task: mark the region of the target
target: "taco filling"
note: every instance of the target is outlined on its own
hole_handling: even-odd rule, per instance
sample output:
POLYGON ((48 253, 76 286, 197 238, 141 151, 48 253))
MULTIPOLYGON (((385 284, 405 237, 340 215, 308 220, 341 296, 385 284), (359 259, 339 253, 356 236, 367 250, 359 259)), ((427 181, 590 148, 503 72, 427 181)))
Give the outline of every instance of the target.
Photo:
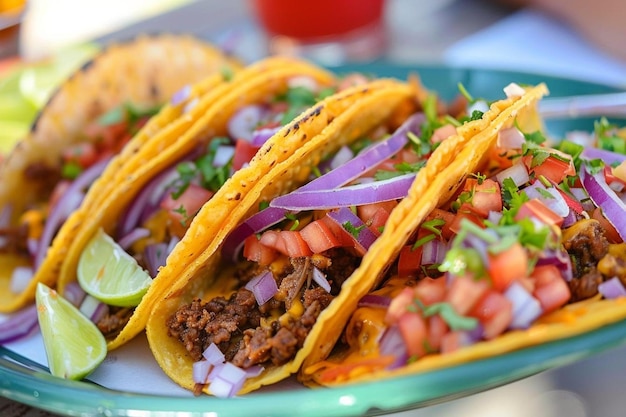
POLYGON ((530 329, 537 323, 549 323, 573 320, 572 316, 558 313, 565 305, 591 299, 609 299, 626 295, 626 252, 623 239, 626 234, 624 198, 626 155, 595 148, 617 133, 603 121, 597 124, 596 141, 587 147, 564 139, 555 147, 548 146, 542 133, 523 133, 515 126, 499 132, 497 145, 489 155, 489 164, 483 171, 470 174, 452 199, 429 215, 403 248, 383 285, 361 299, 349 322, 333 357, 304 370, 322 385, 354 380, 382 370, 390 371, 418 365, 421 358, 437 355, 448 355, 484 341, 495 341, 505 333, 530 329))
MULTIPOLYGON (((470 118, 438 115, 432 99, 427 111, 414 114, 393 132, 382 126, 352 145, 343 147, 335 154, 324 160, 312 171, 318 175, 293 192, 274 198, 230 233, 222 245, 222 259, 232 266, 215 281, 228 284, 229 290, 184 305, 167 319, 168 335, 180 341, 194 362, 195 393, 200 393, 209 382, 212 394, 220 395, 213 386, 216 376, 208 376, 208 369, 228 364, 246 370, 242 375, 258 374, 265 367, 285 364, 295 357, 322 311, 328 307, 346 281, 358 267, 364 254, 383 231, 386 220, 399 201, 406 196, 415 176, 440 142, 456 132, 455 126, 470 118)), ((238 393, 244 378, 233 383, 226 395, 238 393)))

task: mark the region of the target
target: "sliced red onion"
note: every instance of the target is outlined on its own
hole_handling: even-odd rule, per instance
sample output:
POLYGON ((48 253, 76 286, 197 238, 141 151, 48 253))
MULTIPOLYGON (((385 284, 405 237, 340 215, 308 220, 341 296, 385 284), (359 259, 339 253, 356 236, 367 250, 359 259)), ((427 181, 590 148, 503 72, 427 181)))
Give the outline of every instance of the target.
POLYGON ((605 180, 603 170, 593 175, 589 172, 586 165, 582 163, 579 175, 583 186, 597 207, 601 208, 606 218, 615 228, 622 240, 626 240, 626 206, 622 200, 618 198, 614 191, 610 189, 605 180))
POLYGON ((210 364, 215 365, 220 364, 225 362, 225 356, 217 346, 215 343, 211 343, 203 352, 203 356, 210 364))
POLYGON ((136 242, 141 239, 150 236, 150 230, 143 228, 136 228, 129 233, 118 240, 118 244, 126 251, 136 242))
POLYGON ((281 129, 281 125, 273 128, 265 128, 257 129, 252 132, 252 136, 251 143, 254 146, 260 147, 269 139, 281 129))
POLYGON ((521 149, 526 140, 522 132, 516 127, 512 127, 503 129, 498 132, 497 141, 497 147, 507 150, 512 149, 521 149))
POLYGON ((604 298, 608 299, 612 299, 620 297, 626 296, 626 289, 618 277, 614 277, 601 283, 598 287, 598 291, 602 294, 604 298))
POLYGON ((510 300, 512 304, 512 313, 513 317, 509 328, 518 329, 527 329, 543 312, 539 301, 528 292, 525 287, 515 280, 507 289, 504 294, 506 298, 510 300))
POLYGON ((260 306, 264 304, 274 296, 278 290, 276 282, 271 271, 266 271, 251 279, 245 286, 245 288, 252 292, 254 295, 258 305, 260 306))
POLYGON ((314 267, 313 270, 312 276, 314 281, 329 294, 331 291, 331 287, 324 273, 316 267, 314 267))
POLYGON ((176 106, 182 103, 188 99, 191 95, 192 89, 190 85, 185 85, 180 89, 172 95, 170 102, 172 106, 176 106))
POLYGON ((94 323, 98 322, 108 314, 109 306, 90 295, 86 295, 84 299, 80 305, 79 310, 94 323))
POLYGON ((193 363, 192 368, 192 378, 194 383, 199 384, 204 384, 208 383, 209 374, 213 367, 211 363, 206 360, 201 360, 193 363))
POLYGON ((0 345, 16 341, 24 338, 33 333, 38 327, 37 308, 35 303, 17 312, 12 314, 5 320, 0 323, 0 345))
POLYGON ((530 181, 529 175, 526 167, 522 162, 518 162, 509 167, 495 175, 496 180, 502 185, 505 179, 511 178, 517 187, 520 187, 530 181))
POLYGON ((60 226, 74 210, 78 208, 84 196, 83 191, 89 187, 103 172, 111 158, 104 158, 82 172, 71 184, 63 194, 55 206, 51 208, 50 214, 46 220, 33 265, 35 269, 39 268, 54 237, 60 226))
POLYGON ((10 282, 10 288, 11 292, 17 294, 21 293, 26 290, 34 274, 33 268, 28 266, 19 266, 13 269, 10 282))
POLYGON ((86 293, 77 281, 72 281, 65 286, 63 296, 72 304, 77 307, 79 307, 83 301, 86 295, 86 293))
POLYGON ((147 218, 146 212, 150 212, 158 205, 168 189, 179 177, 178 171, 177 173, 175 166, 171 166, 155 177, 149 182, 135 198, 133 202, 127 209, 121 220, 120 225, 117 232, 119 236, 125 236, 140 225, 141 221, 147 218))
POLYGON ((327 190, 301 191, 296 191, 276 198, 270 202, 270 206, 293 211, 300 211, 337 208, 363 205, 396 200, 406 197, 416 175, 415 173, 410 173, 388 179, 371 183, 360 184, 327 190))
POLYGON ((144 257, 146 268, 151 277, 155 278, 158 274, 159 268, 165 265, 168 254, 168 245, 165 243, 153 243, 146 246, 144 250, 144 257))
POLYGON ((228 362, 223 364, 214 366, 209 376, 211 393, 217 397, 224 398, 229 398, 234 396, 241 388, 247 377, 246 371, 228 362))
POLYGON ((422 249, 422 265, 437 265, 442 263, 444 259, 446 251, 446 244, 438 239, 433 239, 423 244, 422 249))
POLYGON ((220 167, 224 166, 229 163, 229 162, 233 157, 235 153, 235 147, 231 145, 222 145, 217 147, 213 161, 212 165, 216 167, 220 167))
POLYGON ((258 105, 249 105, 243 107, 236 112, 228 122, 228 131, 231 138, 236 139, 240 139, 251 142, 252 138, 252 133, 267 114, 267 110, 264 106, 258 105))
POLYGON ((602 149, 594 147, 585 147, 581 154, 581 158, 590 160, 594 159, 598 159, 602 160, 605 164, 610 165, 617 164, 621 163, 626 160, 626 155, 621 154, 602 149))
POLYGON ((357 305, 359 307, 387 308, 391 302, 391 298, 387 296, 378 295, 374 294, 367 294, 362 296, 357 305))
POLYGON ((363 250, 367 251, 377 238, 377 237, 370 229, 366 227, 362 220, 347 207, 342 207, 335 211, 332 211, 327 214, 330 218, 342 227, 346 229, 346 224, 350 224, 355 230, 358 230, 358 236, 354 236, 349 230, 346 230, 354 240, 363 250))

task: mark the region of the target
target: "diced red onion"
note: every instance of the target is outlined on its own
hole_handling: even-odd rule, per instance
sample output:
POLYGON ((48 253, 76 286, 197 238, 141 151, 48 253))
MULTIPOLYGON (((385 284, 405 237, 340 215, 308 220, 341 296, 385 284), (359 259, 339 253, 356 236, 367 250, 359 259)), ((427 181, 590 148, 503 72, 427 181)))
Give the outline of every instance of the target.
POLYGON ((267 109, 263 106, 259 105, 249 105, 243 107, 236 112, 228 122, 228 130, 229 134, 232 139, 240 139, 251 142, 252 138, 252 133, 263 119, 267 113, 267 109))
POLYGON ((488 213, 488 215, 487 220, 492 223, 497 225, 500 221, 503 215, 503 213, 499 211, 494 210, 490 210, 488 213))
POLYGON ((176 106, 182 103, 188 99, 190 97, 192 90, 190 85, 185 85, 180 89, 172 95, 170 102, 172 106, 176 106))
POLYGON ((367 294, 362 296, 357 305, 359 307, 387 308, 391 302, 391 298, 387 296, 378 295, 374 294, 367 294))
POLYGON ((525 287, 515 280, 507 289, 504 294, 507 299, 512 303, 512 320, 509 328, 518 329, 527 329, 543 312, 539 301, 528 292, 525 287))
POLYGON ((496 180, 502 185, 504 180, 510 177, 518 188, 530 181, 529 175, 526 167, 522 162, 518 162, 507 168, 495 175, 496 180))
POLYGON ((567 228, 571 226, 578 221, 578 216, 575 210, 571 209, 570 208, 568 215, 565 217, 561 226, 563 229, 567 228))
POLYGON ((12 293, 18 294, 23 292, 28 286, 33 277, 34 273, 33 268, 28 266, 18 266, 13 269, 10 282, 10 289, 12 293))
POLYGON ((394 369, 405 365, 408 358, 408 354, 404 340, 397 326, 393 325, 385 329, 379 340, 379 351, 381 356, 392 356, 396 358, 394 362, 388 366, 388 369, 394 369))
POLYGON ((518 84, 516 83, 511 83, 506 86, 502 89, 507 97, 508 98, 519 97, 523 96, 526 92, 525 89, 518 84))
POLYGON ((548 208, 554 212, 554 213, 563 218, 569 214, 570 209, 567 203, 559 191, 553 187, 547 188, 539 181, 535 181, 534 183, 525 188, 524 191, 530 199, 538 199, 548 208), (549 196, 546 195, 547 192, 549 196))
POLYGON ((498 132, 497 141, 497 147, 507 150, 514 149, 521 149, 526 140, 522 132, 516 127, 512 127, 503 129, 498 132))
POLYGON ((27 307, 17 312, 12 314, 5 320, 0 323, 0 345, 16 341, 24 338, 33 333, 38 328, 37 305, 33 303, 27 307))
POLYGON ((162 243, 155 243, 147 245, 144 250, 144 258, 146 267, 151 277, 156 277, 160 268, 166 264, 166 260, 169 253, 167 247, 169 246, 165 243, 161 242, 162 243))
POLYGON ((355 228, 359 230, 358 235, 356 237, 350 233, 350 235, 359 246, 366 252, 378 237, 368 228, 364 226, 364 222, 347 207, 342 207, 335 211, 332 211, 327 214, 331 219, 344 228, 346 223, 350 224, 355 228))
POLYGON ((618 198, 614 191, 609 188, 605 180, 603 170, 593 175, 589 172, 585 164, 582 164, 579 176, 583 186, 596 206, 600 207, 608 221, 614 226, 617 232, 624 241, 626 238, 626 206, 622 200, 618 198))
POLYGON ((313 270, 312 276, 314 281, 322 288, 328 293, 332 292, 331 291, 331 286, 323 272, 321 271, 316 267, 314 267, 313 270))
POLYGON ((605 164, 610 165, 617 164, 621 163, 626 160, 626 155, 594 147, 585 147, 581 154, 581 158, 590 160, 594 159, 598 159, 602 160, 605 164))
POLYGON ((100 321, 104 317, 108 314, 109 306, 90 295, 86 295, 79 308, 80 311, 93 322, 96 323, 100 321))
POLYGON ((204 384, 208 383, 209 374, 213 367, 211 363, 206 360, 201 360, 193 363, 192 368, 192 378, 194 383, 200 384, 204 384))
POLYGON ((441 240, 437 239, 433 239, 423 244, 422 249, 422 265, 434 265, 441 264, 444 259, 446 251, 446 245, 441 240))
POLYGON ((84 290, 77 281, 71 281, 65 286, 63 296, 72 304, 77 307, 81 305, 83 301, 86 296, 86 292, 84 290))
POLYGON ((598 291, 602 294, 604 298, 608 299, 612 299, 620 297, 626 296, 626 289, 618 277, 614 277, 601 283, 598 287, 598 291))
POLYGON ((264 143, 281 129, 281 125, 273 128, 266 128, 256 129, 252 132, 252 136, 251 143, 254 146, 261 147, 264 143))
POLYGON ((215 365, 209 376, 211 393, 217 397, 224 398, 229 398, 234 396, 241 388, 247 377, 246 371, 226 361, 223 365, 215 365))
POLYGON ((203 352, 203 356, 210 364, 215 365, 225 362, 225 357, 221 350, 214 344, 216 343, 211 343, 203 352))
POLYGON ((254 295, 258 305, 260 306, 264 304, 274 296, 278 290, 276 282, 271 271, 266 271, 251 279, 245 286, 245 288, 252 292, 254 295))
POLYGON ((406 197, 415 177, 416 173, 410 173, 388 179, 364 184, 360 184, 326 190, 302 191, 296 191, 276 198, 270 202, 270 206, 295 211, 326 209, 364 205, 395 200, 406 197))
POLYGON ((226 165, 233 157, 235 153, 235 147, 231 145, 222 145, 217 147, 213 161, 212 165, 216 167, 221 167, 226 165))
POLYGON ((480 99, 475 101, 472 104, 468 106, 467 110, 467 114, 471 115, 474 111, 487 112, 489 109, 489 104, 484 100, 480 99))
POLYGON ((613 181, 612 183, 608 184, 611 189, 617 193, 621 193, 624 189, 625 188, 624 183, 623 183, 620 181, 613 181))
POLYGON ((39 246, 39 240, 35 238, 30 238, 30 236, 27 240, 27 248, 29 253, 32 257, 36 256, 39 246))
POLYGON ((346 163, 351 160, 354 156, 353 151, 349 147, 344 145, 338 151, 330 161, 330 168, 335 169, 346 163))
POLYGON ((128 250, 134 243, 143 238, 150 236, 150 231, 145 228, 136 228, 118 240, 118 245, 125 250, 128 250))
POLYGON ((245 369, 247 379, 248 378, 253 378, 258 376, 261 375, 265 368, 259 365, 256 365, 249 368, 245 369))
POLYGON ((60 198, 56 205, 52 207, 44 226, 33 265, 35 269, 39 268, 54 237, 60 226, 75 209, 78 208, 84 196, 83 190, 88 188, 103 172, 111 158, 104 158, 82 172, 70 185, 60 198))

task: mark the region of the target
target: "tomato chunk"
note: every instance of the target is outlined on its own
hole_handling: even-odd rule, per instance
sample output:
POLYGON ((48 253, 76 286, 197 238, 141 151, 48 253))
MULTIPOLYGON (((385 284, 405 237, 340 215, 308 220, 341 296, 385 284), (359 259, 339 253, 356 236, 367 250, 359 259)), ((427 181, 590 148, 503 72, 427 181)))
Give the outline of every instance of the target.
POLYGON ((420 247, 413 249, 412 245, 404 245, 399 253, 398 262, 398 275, 401 277, 413 277, 417 276, 418 272, 420 271, 422 254, 422 248, 420 247))
POLYGON ((235 145, 235 153, 233 159, 232 166, 234 170, 239 170, 251 160, 257 152, 259 148, 253 145, 249 142, 241 139, 237 139, 235 145))
POLYGON ((265 245, 261 244, 260 239, 255 235, 251 235, 244 241, 243 254, 245 258, 258 264, 264 266, 271 264, 276 258, 278 256, 277 251, 272 248, 265 245))
POLYGON ((469 276, 461 276, 454 278, 448 290, 445 300, 450 303, 458 314, 463 315, 469 312, 487 291, 489 287, 486 281, 482 280, 478 281, 469 276))
POLYGON ((319 219, 306 225, 300 232, 301 236, 313 253, 320 253, 335 247, 341 246, 341 242, 339 240, 333 233, 327 224, 319 219))
POLYGON ((533 199, 523 203, 516 214, 515 219, 518 220, 529 217, 533 217, 548 225, 562 226, 564 219, 549 208, 539 199, 533 199))
POLYGON ((545 314, 555 310, 566 304, 571 297, 571 292, 568 286, 557 267, 553 265, 543 265, 535 268, 531 276, 535 281, 536 286, 533 292, 533 296, 538 299, 545 314))
POLYGON ((399 319, 397 323, 399 329, 406 346, 407 352, 411 357, 421 357, 426 353, 427 339, 427 329, 425 320, 420 314, 411 312, 405 312, 399 319))
POLYGON ((512 320, 513 314, 511 301, 502 294, 493 290, 491 290, 486 293, 471 311, 469 315, 478 319, 483 327, 483 337, 488 340, 492 339, 503 333, 509 326, 512 320))
POLYGON ((497 291, 501 292, 505 291, 514 280, 523 278, 527 276, 528 262, 528 256, 521 244, 516 242, 505 250, 495 254, 489 253, 487 270, 492 282, 493 286, 497 291))

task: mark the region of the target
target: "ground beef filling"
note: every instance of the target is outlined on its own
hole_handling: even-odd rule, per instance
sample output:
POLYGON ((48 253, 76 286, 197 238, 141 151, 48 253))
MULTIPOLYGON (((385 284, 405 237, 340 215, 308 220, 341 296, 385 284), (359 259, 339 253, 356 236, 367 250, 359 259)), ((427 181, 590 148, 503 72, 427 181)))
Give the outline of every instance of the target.
POLYGON ((589 298, 598 293, 598 286, 605 279, 597 267, 599 262, 609 252, 609 243, 599 222, 591 219, 577 221, 574 225, 564 231, 563 238, 563 244, 570 257, 572 263, 573 279, 568 282, 572 296, 570 301, 574 302, 589 298))
POLYGON ((129 320, 134 310, 133 308, 109 306, 109 310, 96 324, 98 328, 105 337, 107 339, 113 339, 119 334, 129 320))
POLYGON ((201 360, 203 351, 212 343, 216 344, 225 355, 226 360, 239 367, 246 368, 259 364, 283 365, 292 359, 301 347, 320 314, 338 293, 342 284, 358 266, 360 259, 343 250, 334 250, 323 255, 291 259, 288 267, 274 275, 280 290, 273 298, 262 306, 258 305, 252 292, 244 288, 245 283, 260 271, 257 267, 249 269, 238 277, 241 281, 238 290, 228 298, 220 297, 204 302, 198 299, 180 308, 167 321, 169 335, 181 341, 194 361, 201 360), (331 293, 327 292, 312 281, 313 266, 323 271, 331 284, 331 293), (297 303, 302 303, 301 314, 286 314, 297 303))

